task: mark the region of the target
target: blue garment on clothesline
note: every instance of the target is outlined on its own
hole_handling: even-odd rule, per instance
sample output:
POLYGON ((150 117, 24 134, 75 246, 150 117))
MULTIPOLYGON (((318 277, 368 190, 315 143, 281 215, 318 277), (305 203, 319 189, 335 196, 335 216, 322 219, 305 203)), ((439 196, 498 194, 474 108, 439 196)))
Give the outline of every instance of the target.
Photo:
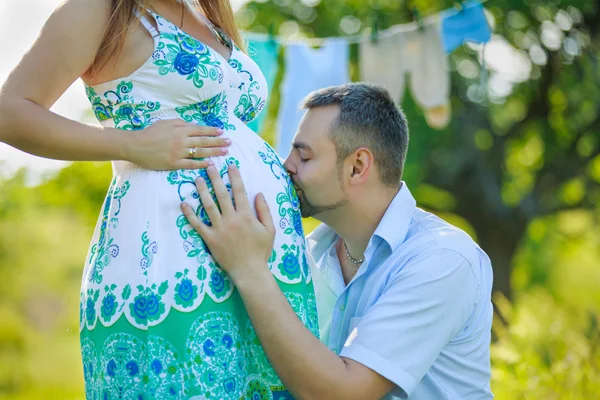
POLYGON ((451 9, 447 10, 442 13, 442 30, 441 28, 443 46, 446 53, 450 53, 460 46, 466 41, 471 41, 479 43, 485 43, 491 38, 491 32, 481 3, 472 1, 463 3, 462 10, 451 9))
POLYGON ((276 151, 282 157, 286 158, 292 147, 292 141, 305 110, 299 109, 299 105, 306 95, 315 90, 330 86, 339 85, 349 82, 349 46, 345 39, 334 38, 325 40, 322 47, 315 49, 303 43, 296 43, 288 45, 285 51, 285 76, 281 88, 281 102, 279 112, 279 117, 276 135, 276 151))
MULTIPOLYGON (((248 42, 248 52, 250 56, 260 69, 265 77, 269 91, 270 91, 274 84, 278 71, 278 55, 280 47, 279 43, 271 38, 265 37, 264 39, 254 38, 250 38, 248 42)), ((248 124, 251 129, 257 133, 260 134, 264 126, 267 115, 269 100, 267 100, 263 110, 257 117, 248 124)))

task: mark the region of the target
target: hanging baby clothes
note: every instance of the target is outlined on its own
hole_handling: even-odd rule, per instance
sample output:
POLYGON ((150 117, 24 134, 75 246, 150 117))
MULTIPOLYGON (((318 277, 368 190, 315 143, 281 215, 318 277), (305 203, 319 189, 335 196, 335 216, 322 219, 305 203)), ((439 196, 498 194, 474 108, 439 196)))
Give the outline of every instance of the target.
MULTIPOLYGON (((248 42, 248 52, 253 61, 256 63, 264 75, 268 88, 273 88, 279 67, 278 64, 278 56, 280 44, 272 38, 265 36, 266 37, 251 36, 248 42)), ((267 115, 268 105, 268 100, 262 112, 253 120, 247 126, 260 135, 264 125, 267 115)))
POLYGON ((483 6, 478 2, 467 2, 462 5, 462 10, 450 9, 442 13, 442 29, 441 27, 443 47, 446 53, 450 53, 460 46, 466 41, 471 41, 479 43, 485 43, 491 38, 491 32, 484 11, 483 6))
POLYGON ((343 84, 349 81, 348 65, 349 61, 349 48, 346 39, 325 39, 322 47, 314 49, 302 43, 289 44, 285 52, 285 60, 286 72, 281 88, 281 100, 277 130, 276 149, 280 156, 287 157, 292 147, 292 141, 305 110, 298 109, 302 99, 312 91, 330 86, 343 84))
POLYGON ((450 92, 450 77, 447 58, 442 46, 440 34, 440 22, 438 17, 430 20, 421 28, 416 29, 405 26, 395 26, 381 33, 376 41, 367 41, 360 44, 360 67, 363 80, 383 85, 389 90, 396 101, 401 104, 405 89, 405 74, 410 72, 410 87, 413 97, 420 107, 425 110, 425 116, 429 125, 438 129, 446 126, 450 118, 449 98, 450 92))

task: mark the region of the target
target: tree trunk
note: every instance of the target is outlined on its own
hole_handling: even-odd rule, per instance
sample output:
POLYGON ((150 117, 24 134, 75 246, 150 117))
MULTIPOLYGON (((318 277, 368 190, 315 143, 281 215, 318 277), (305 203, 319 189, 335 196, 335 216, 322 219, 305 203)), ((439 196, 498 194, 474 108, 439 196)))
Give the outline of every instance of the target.
POLYGON ((510 300, 512 297, 512 287, 511 283, 512 271, 512 261, 528 225, 527 221, 520 220, 516 218, 507 218, 506 220, 500 221, 488 221, 485 223, 474 224, 478 239, 479 244, 483 250, 487 253, 491 260, 494 274, 493 291, 499 291, 510 300))
POLYGON ((499 291, 510 300, 512 297, 512 288, 511 284, 512 270, 512 259, 516 249, 516 244, 511 240, 489 232, 478 232, 479 240, 479 244, 491 259, 494 274, 493 281, 493 292, 499 291))

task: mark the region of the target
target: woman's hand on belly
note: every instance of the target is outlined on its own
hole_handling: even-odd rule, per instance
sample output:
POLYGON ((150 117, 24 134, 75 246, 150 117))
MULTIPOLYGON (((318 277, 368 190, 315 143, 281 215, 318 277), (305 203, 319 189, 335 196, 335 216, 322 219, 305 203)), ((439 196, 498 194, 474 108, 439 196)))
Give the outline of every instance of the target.
POLYGON ((188 123, 180 119, 158 121, 144 130, 124 132, 128 137, 125 153, 126 160, 139 165, 147 169, 156 170, 201 169, 213 164, 212 162, 203 158, 215 156, 222 156, 228 153, 227 147, 232 143, 229 139, 221 137, 223 130, 213 127, 206 127, 188 123))

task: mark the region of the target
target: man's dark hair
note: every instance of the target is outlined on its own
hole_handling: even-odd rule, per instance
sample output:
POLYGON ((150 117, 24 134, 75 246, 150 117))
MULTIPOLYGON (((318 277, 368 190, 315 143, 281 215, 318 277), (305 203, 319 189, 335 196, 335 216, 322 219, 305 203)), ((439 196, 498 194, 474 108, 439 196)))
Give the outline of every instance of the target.
POLYGON ((367 148, 374 154, 374 162, 378 165, 380 173, 380 180, 387 186, 397 186, 401 179, 409 141, 408 129, 406 119, 400 108, 396 106, 389 92, 382 86, 366 83, 351 83, 317 90, 308 95, 301 104, 303 109, 310 109, 332 105, 340 105, 340 114, 332 126, 330 136, 336 148, 338 167, 342 164, 346 157, 362 146, 367 148))

